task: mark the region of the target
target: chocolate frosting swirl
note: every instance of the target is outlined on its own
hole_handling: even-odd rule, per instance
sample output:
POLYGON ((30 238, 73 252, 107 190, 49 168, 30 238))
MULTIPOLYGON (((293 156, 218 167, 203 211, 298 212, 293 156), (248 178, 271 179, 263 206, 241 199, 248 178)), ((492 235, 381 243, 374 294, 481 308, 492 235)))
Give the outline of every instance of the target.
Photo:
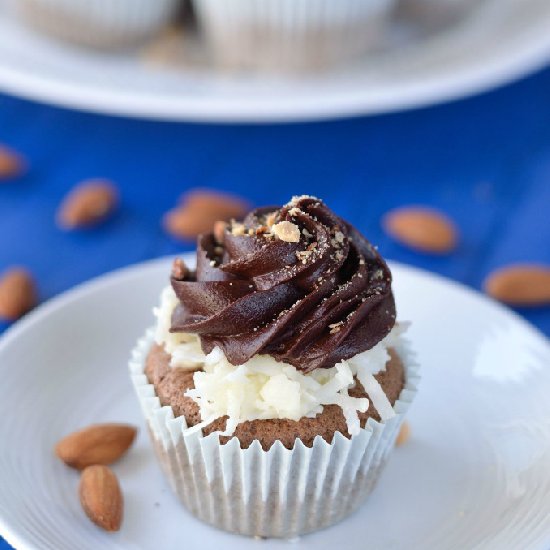
POLYGON ((248 213, 242 224, 234 222, 224 228, 223 234, 205 234, 198 237, 196 273, 186 270, 180 262, 175 265, 171 280, 172 286, 180 302, 173 313, 171 332, 199 333, 203 351, 208 353, 218 345, 232 364, 242 364, 256 354, 268 354, 305 372, 320 368, 330 368, 338 362, 371 348, 390 332, 395 322, 395 305, 391 287, 391 274, 386 264, 371 244, 356 230, 326 207, 321 200, 305 196, 295 198, 282 208, 261 208, 248 213))

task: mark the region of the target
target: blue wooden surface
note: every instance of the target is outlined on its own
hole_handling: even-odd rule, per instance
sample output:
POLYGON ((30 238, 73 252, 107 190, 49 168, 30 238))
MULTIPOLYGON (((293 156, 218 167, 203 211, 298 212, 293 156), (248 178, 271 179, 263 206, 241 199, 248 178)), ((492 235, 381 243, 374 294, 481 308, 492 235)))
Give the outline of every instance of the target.
MULTIPOLYGON (((33 169, 20 181, 0 186, 0 270, 12 264, 25 264, 37 277, 41 299, 48 299, 85 280, 124 265, 167 254, 174 254, 193 246, 175 242, 164 234, 158 222, 185 189, 198 186, 226 190, 248 197, 253 204, 284 203, 292 194, 315 194, 364 232, 386 257, 419 266, 479 289, 484 276, 495 267, 516 261, 550 262, 550 68, 517 83, 478 97, 410 112, 329 122, 280 125, 208 125, 139 121, 66 111, 0 95, 0 140, 27 155, 33 169), (416 254, 391 241, 380 229, 380 217, 388 209, 410 203, 428 204, 446 211, 459 225, 463 239, 457 252, 449 257, 437 258, 416 254), (53 216, 60 200, 75 182, 93 176, 111 177, 120 187, 123 203, 118 215, 107 224, 90 232, 66 233, 56 229, 53 216)), ((550 336, 550 308, 519 310, 530 321, 550 336)), ((9 547, 0 540, 0 550, 9 547)))

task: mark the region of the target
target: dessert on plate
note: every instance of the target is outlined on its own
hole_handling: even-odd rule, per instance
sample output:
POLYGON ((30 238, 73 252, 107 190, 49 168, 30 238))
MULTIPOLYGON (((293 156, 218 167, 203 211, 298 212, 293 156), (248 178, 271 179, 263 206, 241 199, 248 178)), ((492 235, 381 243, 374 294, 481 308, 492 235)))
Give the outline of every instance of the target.
POLYGON ((44 33, 79 45, 105 49, 113 49, 134 46, 165 28, 180 8, 180 0, 11 0, 10 4, 16 16, 26 23, 44 33))
POLYGON ((292 537, 332 525, 356 509, 373 487, 389 455, 406 412, 416 392, 418 372, 403 334, 406 325, 397 322, 390 270, 375 248, 356 230, 315 197, 301 195, 280 208, 253 209, 243 220, 217 224, 213 232, 198 237, 195 271, 178 259, 174 263, 169 285, 162 291, 156 325, 137 343, 129 368, 158 458, 175 492, 190 512, 207 523, 232 532, 262 537, 292 537))
POLYGON ((193 7, 213 58, 221 67, 235 69, 289 71, 317 70, 341 66, 360 57, 379 46, 380 41, 397 0, 246 0, 192 0, 193 7))
POLYGON ((418 23, 425 27, 436 29, 440 31, 447 25, 459 22, 462 17, 467 15, 474 8, 483 7, 484 1, 468 0, 399 0, 398 5, 397 13, 402 15, 408 21, 418 23))

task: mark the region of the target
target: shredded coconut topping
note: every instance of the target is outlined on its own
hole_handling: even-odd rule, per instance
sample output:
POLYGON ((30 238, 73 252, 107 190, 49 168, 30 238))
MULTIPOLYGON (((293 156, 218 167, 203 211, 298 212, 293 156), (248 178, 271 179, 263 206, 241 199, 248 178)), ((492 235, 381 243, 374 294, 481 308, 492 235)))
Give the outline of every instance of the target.
POLYGON ((350 435, 359 434, 360 427, 359 412, 366 412, 369 406, 368 398, 354 398, 347 393, 355 384, 354 377, 359 380, 370 397, 382 420, 386 420, 395 415, 393 407, 374 376, 385 369, 389 356, 388 349, 394 346, 406 325, 398 325, 376 346, 328 369, 318 369, 305 374, 291 365, 280 362, 267 355, 258 355, 239 366, 232 365, 218 347, 206 356, 202 351, 198 337, 193 334, 169 333, 172 313, 178 302, 177 297, 170 286, 162 291, 160 307, 154 309, 157 320, 155 339, 172 356, 171 366, 196 370, 193 377, 195 388, 187 391, 185 395, 192 398, 199 406, 202 421, 199 426, 206 426, 216 419, 228 415, 228 420, 223 435, 231 435, 238 424, 246 421, 275 418, 297 420, 303 417, 313 417, 322 412, 324 405, 337 404, 342 409, 350 435))

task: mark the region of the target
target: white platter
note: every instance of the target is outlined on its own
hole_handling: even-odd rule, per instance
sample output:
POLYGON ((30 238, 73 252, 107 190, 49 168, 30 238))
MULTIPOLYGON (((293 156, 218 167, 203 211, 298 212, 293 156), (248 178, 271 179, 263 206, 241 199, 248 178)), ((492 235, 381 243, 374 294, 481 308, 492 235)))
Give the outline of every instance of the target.
MULTIPOLYGON (((465 548, 547 550, 550 546, 550 346, 543 336, 507 309, 466 288, 436 276, 401 265, 392 265, 399 318, 414 321, 410 333, 423 368, 421 389, 409 415, 413 438, 403 447, 396 449, 373 494, 356 514, 336 526, 291 542, 291 548, 320 550, 340 547, 352 550, 396 548, 445 550, 465 548)), ((18 549, 64 550, 108 548, 119 549, 272 549, 288 547, 289 542, 247 539, 215 530, 190 517, 172 495, 154 459, 146 434, 142 429, 136 447, 114 468, 120 478, 126 501, 125 520, 120 534, 105 534, 90 523, 80 509, 77 496, 78 475, 54 458, 52 448, 61 435, 96 421, 127 421, 144 427, 127 372, 127 359, 134 342, 153 321, 151 310, 169 273, 169 262, 164 259, 118 271, 76 288, 41 306, 6 333, 0 344, 0 534, 18 549)))
POLYGON ((543 65, 550 58, 550 3, 546 0, 484 0, 460 23, 445 33, 405 39, 402 27, 395 28, 380 51, 345 69, 316 76, 270 78, 252 74, 222 74, 201 56, 178 67, 150 66, 136 53, 106 55, 64 45, 37 35, 18 24, 6 15, 5 0, 0 0, 0 89, 20 96, 74 108, 123 115, 173 120, 229 121, 279 121, 312 119, 400 110, 465 96, 499 85, 521 76, 543 65))

